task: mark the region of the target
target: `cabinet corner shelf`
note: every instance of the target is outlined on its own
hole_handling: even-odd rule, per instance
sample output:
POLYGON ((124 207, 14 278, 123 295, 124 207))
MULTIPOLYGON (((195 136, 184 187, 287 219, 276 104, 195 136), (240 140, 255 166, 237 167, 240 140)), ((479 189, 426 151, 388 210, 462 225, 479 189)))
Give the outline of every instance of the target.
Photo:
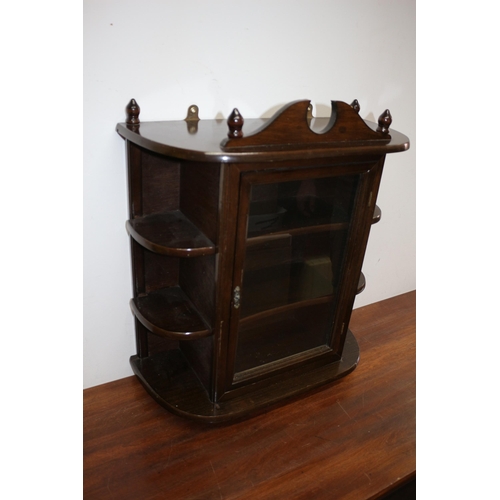
POLYGON ((210 255, 214 254, 216 250, 214 245, 181 211, 171 211, 173 212, 159 213, 133 219, 127 221, 127 231, 132 238, 145 248, 157 253, 171 256, 184 257, 210 255))
POLYGON ((208 336, 212 334, 211 329, 190 301, 180 287, 172 287, 157 291, 132 299, 130 303, 132 310, 141 323, 153 333, 157 335, 175 340, 185 340, 199 338, 208 336))
POLYGON ((125 225, 131 240, 133 295, 130 305, 135 318, 137 353, 130 358, 132 368, 145 388, 157 402, 178 415, 206 422, 224 422, 250 416, 343 377, 354 370, 359 360, 359 346, 348 326, 356 294, 361 293, 367 284, 361 269, 371 226, 382 219, 376 201, 386 154, 405 151, 410 147, 407 136, 390 129, 392 119, 388 110, 381 114, 377 125, 359 117, 359 104, 333 101, 331 118, 312 117, 310 101, 294 101, 268 119, 244 120, 236 108, 226 120, 200 120, 191 105, 185 121, 140 123, 138 103, 132 99, 126 109, 126 122, 117 124, 116 130, 126 141, 129 187, 129 219, 125 225))
POLYGON ((372 224, 374 224, 378 223, 381 219, 381 215, 382 215, 381 209, 377 206, 375 206, 374 214, 373 215, 372 220, 372 224))

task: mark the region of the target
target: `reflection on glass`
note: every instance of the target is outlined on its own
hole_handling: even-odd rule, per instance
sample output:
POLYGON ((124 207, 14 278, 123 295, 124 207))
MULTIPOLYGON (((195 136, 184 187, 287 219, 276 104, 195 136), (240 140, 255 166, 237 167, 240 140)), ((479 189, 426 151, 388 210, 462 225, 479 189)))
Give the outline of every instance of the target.
POLYGON ((312 180, 310 179, 252 186, 249 211, 236 362, 236 373, 272 362, 328 343, 333 320, 332 316, 357 185, 358 176, 337 176, 312 180))

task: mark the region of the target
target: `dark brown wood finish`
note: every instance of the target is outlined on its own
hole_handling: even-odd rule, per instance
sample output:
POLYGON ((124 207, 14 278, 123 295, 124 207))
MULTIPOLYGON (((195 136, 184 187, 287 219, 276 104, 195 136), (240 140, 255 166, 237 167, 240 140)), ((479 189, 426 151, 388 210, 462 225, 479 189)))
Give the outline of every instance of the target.
POLYGON ((179 257, 211 255, 215 253, 215 244, 211 241, 181 212, 177 211, 155 214, 127 221, 127 230, 131 237, 135 239, 139 244, 151 251, 162 254, 179 257))
MULTIPOLYGON (((315 361, 322 363, 334 363, 339 361, 349 321, 350 308, 345 305, 347 301, 351 308, 358 289, 359 280, 354 282, 351 276, 352 260, 359 254, 358 241, 351 237, 347 251, 348 255, 343 279, 346 284, 340 286, 342 290, 349 286, 348 291, 341 295, 335 307, 342 312, 336 314, 330 342, 331 351, 317 350, 311 355, 312 344, 308 349, 307 344, 297 339, 302 354, 295 353, 288 361, 278 361, 250 371, 253 377, 238 375, 238 366, 236 362, 236 355, 239 339, 237 334, 230 336, 226 344, 226 384, 224 392, 224 398, 239 396, 247 390, 250 392, 255 391, 256 387, 266 387, 265 375, 271 373, 285 373, 286 368, 292 366, 306 370, 315 361), (241 380, 246 381, 242 386, 241 380)), ((325 166, 316 160, 314 166, 309 163, 307 168, 299 169, 300 162, 282 162, 271 171, 260 171, 255 164, 236 164, 233 168, 241 173, 239 204, 239 217, 232 289, 244 286, 243 271, 246 254, 247 241, 246 237, 250 190, 253 185, 270 184, 284 180, 301 180, 309 178, 317 179, 348 174, 366 175, 372 165, 361 162, 325 166)), ((271 309, 253 317, 254 321, 280 314, 285 318, 289 312, 301 307, 301 303, 271 309)), ((253 318, 244 318, 241 324, 240 314, 242 310, 233 308, 231 309, 230 330, 235 333, 253 318)), ((349 225, 344 224, 330 224, 325 227, 300 227, 297 232, 304 233, 344 228, 349 225)), ((363 233, 367 236, 370 224, 359 220, 353 226, 365 227, 363 233)), ((369 193, 365 188, 365 193, 361 195, 361 204, 367 205, 369 193)), ((354 221, 364 216, 366 209, 362 207, 354 217, 354 221)), ((292 235, 296 232, 287 227, 281 232, 292 235)), ((331 369, 332 380, 336 379, 336 371, 331 369)), ((361 266, 361 262, 354 262, 355 269, 361 266)), ((328 302, 333 303, 332 298, 325 298, 328 302)), ((312 306, 319 300, 308 302, 312 306)), ((360 268, 357 273, 358 279, 361 273, 360 268)), ((292 348, 290 355, 297 349, 292 348)))
POLYGON ((235 245, 236 243, 234 235, 236 234, 239 197, 239 172, 230 165, 222 163, 221 168, 220 214, 219 219, 220 230, 218 242, 219 250, 217 257, 216 305, 214 335, 215 342, 213 364, 213 375, 214 385, 211 394, 214 401, 219 400, 224 394, 226 388, 227 370, 227 346, 231 338, 228 318, 233 298, 232 277, 235 245))
POLYGON ((310 129, 307 118, 307 113, 311 103, 305 100, 293 102, 282 108, 265 124, 250 135, 243 136, 240 121, 235 122, 233 115, 240 117, 238 110, 234 110, 228 121, 229 132, 228 137, 222 141, 221 148, 225 151, 236 151, 295 150, 305 148, 320 148, 335 146, 339 147, 366 146, 372 142, 387 143, 390 139, 389 133, 390 115, 387 110, 379 122, 379 128, 375 132, 358 116, 358 111, 351 106, 339 101, 332 101, 332 111, 330 119, 325 128, 319 133, 315 133, 310 129), (236 122, 238 127, 236 132, 236 122))
POLYGON ((310 101, 292 102, 269 120, 244 120, 236 109, 226 123, 221 120, 200 121, 194 104, 189 108, 186 121, 140 123, 138 105, 134 100, 127 108, 127 123, 117 125, 117 132, 127 140, 130 214, 126 225, 132 241, 133 293, 131 307, 136 319, 137 355, 130 358, 134 372, 153 398, 174 413, 208 422, 221 422, 257 413, 272 405, 349 374, 358 365, 359 347, 348 327, 355 296, 366 287, 361 267, 371 225, 379 221, 382 212, 375 204, 386 153, 408 150, 408 138, 389 128, 392 119, 388 110, 381 115, 378 125, 360 119, 358 103, 333 102, 331 119, 312 118, 310 101), (311 182, 317 182, 325 215, 308 220, 306 215, 293 216, 293 209, 280 208, 287 216, 278 226, 248 231, 251 209, 265 216, 269 207, 277 209, 278 195, 273 186, 295 183, 303 185, 302 193, 309 193, 311 182), (329 264, 309 268, 309 280, 326 271, 310 296, 297 287, 299 277, 289 275, 306 261, 308 267, 318 255, 329 264), (309 261, 298 260, 298 248, 305 248, 309 261), (256 189, 257 205, 250 207, 252 189, 256 189), (255 298, 253 304, 248 301, 250 291, 255 298))
MULTIPOLYGON (((346 145, 333 148, 328 146, 312 149, 305 147, 301 149, 285 151, 247 151, 243 152, 235 151, 223 151, 220 147, 221 138, 226 137, 228 128, 225 120, 199 120, 197 133, 189 134, 184 120, 178 121, 152 122, 143 122, 138 126, 134 127, 125 123, 119 123, 116 127, 117 132, 124 138, 146 149, 168 157, 196 161, 226 163, 275 161, 295 159, 329 158, 352 155, 376 155, 399 152, 409 149, 409 138, 393 129, 390 133, 390 141, 386 144, 378 142, 353 146, 346 145)), ((267 123, 270 119, 245 119, 245 135, 251 134, 267 123)), ((314 118, 310 126, 321 130, 325 128, 329 122, 329 118, 314 118)), ((375 132, 378 124, 364 120, 364 124, 375 132)))
POLYGON ((357 221, 355 225, 351 226, 346 250, 347 254, 343 269, 343 273, 338 304, 335 314, 331 347, 336 352, 340 354, 342 350, 350 319, 350 315, 352 310, 357 292, 358 281, 361 271, 369 234, 373 219, 373 215, 384 163, 385 157, 382 157, 369 171, 362 175, 353 219, 357 221))
MULTIPOLYGON (((126 141, 128 183, 129 219, 142 215, 142 175, 141 150, 137 145, 130 141, 126 141)), ((132 293, 134 298, 145 292, 146 284, 144 274, 144 249, 139 245, 134 240, 130 239, 131 258, 132 270, 132 293)), ((135 318, 136 351, 139 357, 147 357, 149 353, 148 340, 148 330, 135 318)), ((135 110, 131 110, 136 104, 133 99, 127 108, 127 121, 132 121, 136 119, 135 110)))
POLYGON ((148 396, 136 378, 129 377, 84 391, 84 448, 83 495, 86 500, 143 499, 163 498, 184 500, 205 499, 300 499, 329 500, 333 499, 358 500, 384 498, 416 478, 415 359, 415 291, 352 311, 350 328, 355 331, 361 352, 360 363, 354 372, 340 381, 253 418, 226 425, 208 427, 167 412, 148 396))
POLYGON ((134 313, 141 323, 153 333, 157 335, 179 340, 194 337, 204 337, 211 334, 211 329, 205 320, 199 313, 181 288, 176 286, 149 293, 144 296, 140 296, 131 300, 131 307, 134 313))

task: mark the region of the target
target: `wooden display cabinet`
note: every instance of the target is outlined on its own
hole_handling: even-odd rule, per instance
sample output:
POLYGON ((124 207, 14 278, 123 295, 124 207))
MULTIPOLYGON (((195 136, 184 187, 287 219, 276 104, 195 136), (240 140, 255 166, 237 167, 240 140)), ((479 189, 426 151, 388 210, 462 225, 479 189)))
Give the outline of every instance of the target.
POLYGON ((355 296, 366 286, 361 270, 371 225, 381 219, 376 200, 386 154, 409 149, 408 137, 389 129, 392 119, 387 109, 375 125, 360 118, 358 104, 333 101, 330 119, 313 118, 310 101, 293 101, 269 119, 245 120, 235 108, 228 120, 198 120, 198 108, 192 105, 184 121, 139 122, 139 105, 132 99, 126 109, 127 121, 117 125, 117 132, 126 140, 130 214, 126 226, 131 239, 133 282, 132 310, 135 316, 137 353, 130 358, 133 371, 156 401, 178 415, 210 422, 220 422, 246 417, 347 375, 358 365, 359 347, 348 327, 355 296))

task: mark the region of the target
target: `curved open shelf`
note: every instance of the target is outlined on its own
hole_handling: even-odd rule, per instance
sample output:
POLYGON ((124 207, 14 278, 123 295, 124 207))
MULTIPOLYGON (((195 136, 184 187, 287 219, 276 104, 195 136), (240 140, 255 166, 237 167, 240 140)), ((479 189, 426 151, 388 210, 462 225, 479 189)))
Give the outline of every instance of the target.
POLYGON ((216 248, 213 242, 208 239, 180 210, 150 215, 139 218, 128 220, 126 224, 127 230, 131 237, 144 247, 156 253, 178 257, 202 256, 215 254, 216 248))
POLYGON ((366 283, 365 276, 361 272, 357 287, 356 294, 360 294, 365 288, 366 287, 366 283))
POLYGON ((149 330, 156 335, 176 340, 187 340, 210 336, 213 332, 206 322, 179 286, 159 290, 130 300, 131 309, 140 322, 149 330))

